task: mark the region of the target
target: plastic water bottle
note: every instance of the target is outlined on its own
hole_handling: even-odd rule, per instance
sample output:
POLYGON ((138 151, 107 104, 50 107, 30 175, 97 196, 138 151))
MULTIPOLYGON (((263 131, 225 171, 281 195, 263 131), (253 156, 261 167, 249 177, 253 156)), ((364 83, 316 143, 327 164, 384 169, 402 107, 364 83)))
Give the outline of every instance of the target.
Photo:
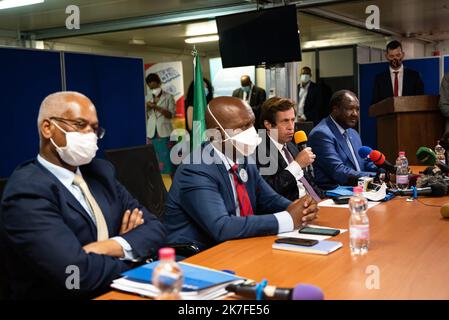
POLYGON ((403 190, 408 188, 409 182, 409 174, 408 161, 405 155, 405 152, 401 151, 396 161, 396 165, 397 169, 396 174, 396 184, 398 189, 403 190))
POLYGON ((369 220, 366 212, 368 208, 368 200, 361 195, 363 190, 361 186, 353 188, 354 194, 349 201, 349 208, 351 214, 349 224, 350 245, 351 255, 362 255, 368 253, 369 241, 369 220))
POLYGON ((437 160, 438 160, 443 163, 446 163, 446 159, 445 155, 446 151, 440 144, 440 142, 438 139, 437 145, 436 145, 434 150, 436 154, 437 160))
POLYGON ((159 251, 159 264, 154 268, 152 276, 152 283, 160 290, 160 294, 155 298, 158 300, 180 300, 181 298, 180 294, 182 286, 184 280, 183 273, 181 268, 175 261, 175 250, 172 248, 161 248, 159 251))

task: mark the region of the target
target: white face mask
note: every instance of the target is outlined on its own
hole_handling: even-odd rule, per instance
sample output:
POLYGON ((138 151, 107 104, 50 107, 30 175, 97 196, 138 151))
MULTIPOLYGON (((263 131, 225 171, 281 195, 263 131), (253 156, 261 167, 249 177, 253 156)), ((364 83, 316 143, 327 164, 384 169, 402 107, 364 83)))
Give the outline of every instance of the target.
POLYGON ((226 132, 219 122, 215 117, 211 111, 208 104, 207 108, 209 112, 219 126, 223 131, 227 137, 224 141, 230 140, 238 152, 244 156, 248 156, 254 153, 258 145, 262 142, 262 138, 259 137, 256 130, 253 126, 239 133, 232 137, 226 132))
POLYGON ((55 147, 59 155, 64 162, 72 166, 79 166, 84 165, 90 163, 95 156, 98 149, 97 144, 98 136, 94 133, 67 132, 58 125, 53 121, 51 122, 59 129, 65 133, 66 139, 66 147, 60 147, 56 145, 52 138, 50 140, 55 147))
POLYGON ((161 92, 162 89, 160 88, 156 88, 151 90, 153 95, 158 96, 161 92))
POLYGON ((378 191, 375 191, 363 192, 362 195, 369 200, 374 201, 380 201, 384 199, 385 199, 387 191, 387 187, 385 183, 382 183, 382 184, 378 191))
POLYGON ((301 82, 306 83, 310 81, 311 80, 311 76, 307 74, 302 74, 300 78, 301 78, 301 82))

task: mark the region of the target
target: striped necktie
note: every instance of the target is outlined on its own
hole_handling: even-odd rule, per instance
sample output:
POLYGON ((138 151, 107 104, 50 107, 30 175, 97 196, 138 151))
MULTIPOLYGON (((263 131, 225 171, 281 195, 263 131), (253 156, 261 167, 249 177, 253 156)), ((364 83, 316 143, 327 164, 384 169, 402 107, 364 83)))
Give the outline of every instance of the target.
POLYGON ((85 181, 81 175, 75 175, 74 179, 73 184, 80 188, 93 214, 95 219, 95 223, 97 227, 97 241, 101 241, 109 239, 108 228, 103 214, 98 204, 89 189, 85 181))
MULTIPOLYGON (((316 201, 318 202, 322 200, 321 199, 315 191, 311 185, 303 175, 299 180, 304 186, 304 187, 309 195, 316 201)), ((290 165, 294 160, 293 156, 291 154, 288 149, 286 145, 284 145, 283 148, 284 153, 290 165)))

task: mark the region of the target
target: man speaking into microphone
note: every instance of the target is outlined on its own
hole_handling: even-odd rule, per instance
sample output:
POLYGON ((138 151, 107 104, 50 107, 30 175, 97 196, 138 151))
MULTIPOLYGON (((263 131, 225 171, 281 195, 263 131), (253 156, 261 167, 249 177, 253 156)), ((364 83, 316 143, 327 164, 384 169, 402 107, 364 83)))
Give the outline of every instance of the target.
POLYGON ((292 142, 294 134, 295 114, 295 106, 294 102, 288 99, 277 97, 272 97, 263 104, 261 110, 260 127, 266 129, 265 139, 265 144, 259 145, 257 155, 257 162, 261 175, 276 192, 293 201, 307 194, 314 198, 317 202, 324 198, 324 193, 314 182, 311 170, 307 170, 315 160, 315 155, 310 147, 306 147, 300 151, 296 145, 292 142), (261 150, 262 146, 266 150, 261 150))
POLYGON ((329 116, 321 121, 311 132, 309 136, 309 145, 314 151, 317 157, 314 163, 315 180, 318 185, 325 189, 332 189, 339 185, 347 185, 358 178, 370 176, 374 177, 377 170, 376 166, 371 162, 360 158, 358 151, 362 146, 361 139, 356 129, 359 119, 360 105, 357 96, 352 92, 348 90, 339 90, 331 98, 330 105, 332 112, 329 116))

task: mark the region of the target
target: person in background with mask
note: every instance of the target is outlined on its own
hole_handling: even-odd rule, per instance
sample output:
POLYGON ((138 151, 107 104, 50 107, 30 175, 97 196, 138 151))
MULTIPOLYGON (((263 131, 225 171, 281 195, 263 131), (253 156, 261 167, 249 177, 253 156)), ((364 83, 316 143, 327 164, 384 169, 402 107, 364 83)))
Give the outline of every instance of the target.
MULTIPOLYGON (((445 119, 445 131, 448 132, 449 130, 449 73, 446 73, 443 78, 441 82, 440 88, 440 92, 439 107, 442 115, 445 119)), ((449 150, 447 149, 445 148, 445 150, 449 150)), ((446 147, 448 146, 447 144, 446 147)))
POLYGON ((275 192, 260 175, 254 160, 250 156, 261 141, 254 127, 254 115, 249 105, 242 100, 234 97, 217 97, 210 102, 206 110, 206 124, 209 134, 213 133, 212 141, 204 143, 201 148, 197 148, 178 168, 165 206, 164 224, 167 228, 169 235, 168 241, 175 243, 193 242, 202 250, 227 240, 275 234, 290 231, 315 219, 318 209, 316 202, 307 195, 293 203, 275 192))
POLYGON ((0 238, 6 249, 6 271, 12 299, 43 299, 92 298, 109 289, 110 283, 122 273, 133 266, 133 261, 138 261, 155 254, 158 248, 165 243, 165 229, 156 217, 138 203, 116 179, 113 166, 105 160, 94 159, 97 149, 97 140, 103 137, 105 130, 99 126, 95 107, 87 97, 77 92, 57 92, 46 97, 41 104, 37 121, 40 138, 40 147, 38 157, 19 165, 10 178, 3 195, 0 219, 0 238))
POLYGON ((257 130, 259 127, 259 121, 260 109, 261 105, 265 102, 266 98, 266 94, 265 90, 261 88, 254 85, 251 80, 250 76, 246 75, 243 75, 240 80, 241 82, 241 88, 234 90, 232 96, 239 98, 243 100, 250 105, 256 118, 255 127, 257 130))
POLYGON ((174 170, 172 163, 170 160, 170 151, 172 144, 170 141, 170 135, 173 131, 172 120, 176 112, 176 104, 173 95, 170 94, 162 90, 160 77, 154 73, 149 73, 145 80, 150 90, 146 97, 147 115, 147 133, 148 143, 152 143, 158 157, 160 169, 162 174, 172 174, 174 170))
MULTIPOLYGON (((192 133, 193 123, 193 115, 194 93, 194 82, 192 81, 189 86, 186 96, 185 103, 184 102, 185 108, 186 125, 186 129, 190 134, 192 133)), ((206 102, 208 103, 212 100, 213 96, 213 88, 211 83, 207 78, 203 78, 203 82, 206 98, 206 102)))
POLYGON ((424 85, 419 73, 409 68, 405 68, 402 62, 405 56, 400 42, 395 40, 387 44, 385 56, 389 63, 389 69, 377 75, 375 79, 374 84, 372 100, 372 104, 377 103, 389 97, 424 95, 424 85))
POLYGON ((297 116, 297 122, 310 121, 316 126, 321 120, 329 115, 330 111, 328 106, 331 94, 329 88, 323 85, 319 85, 312 81, 312 72, 310 68, 306 66, 301 69, 300 82, 297 89, 298 93, 298 103, 296 112, 297 116))

